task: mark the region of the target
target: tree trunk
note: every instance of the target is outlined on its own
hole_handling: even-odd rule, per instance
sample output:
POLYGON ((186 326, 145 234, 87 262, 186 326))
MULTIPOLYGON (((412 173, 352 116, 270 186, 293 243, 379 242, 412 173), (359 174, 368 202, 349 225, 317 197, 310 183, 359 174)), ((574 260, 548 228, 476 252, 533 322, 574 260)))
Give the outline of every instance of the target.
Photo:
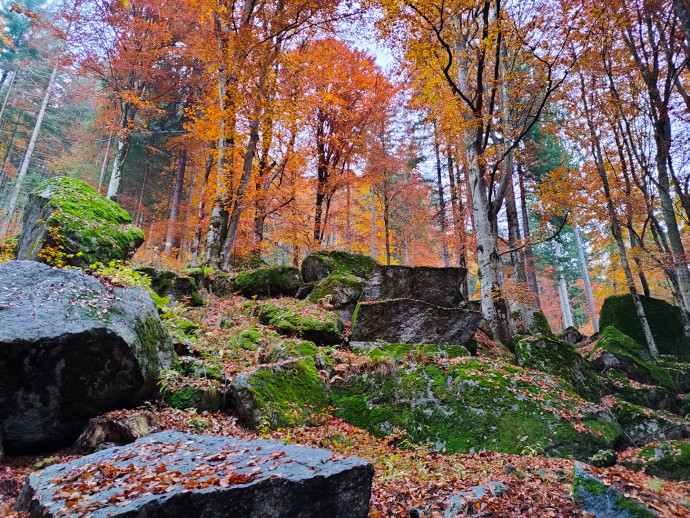
POLYGON ((26 152, 19 170, 14 180, 15 182, 10 199, 6 207, 2 225, 0 229, 0 240, 4 239, 9 228, 22 187, 24 178, 28 171, 29 166, 45 116, 53 87, 57 79, 59 67, 55 66, 48 81, 42 103, 32 133, 26 152))
POLYGON ((184 179, 186 170, 187 154, 187 150, 183 148, 179 150, 178 161, 178 165, 176 173, 171 210, 167 232, 164 253, 171 254, 174 249, 178 249, 179 254, 180 240, 180 235, 178 225, 180 208, 184 187, 184 179))
MULTIPOLYGON (((197 224, 191 249, 191 267, 199 267, 199 261, 198 261, 201 250, 201 244, 203 229, 203 222, 205 215, 205 197, 210 175, 214 162, 212 152, 206 160, 204 176, 199 199, 197 215, 197 224)), ((215 149, 215 143, 212 143, 212 149, 215 149)))
POLYGON ((370 241, 371 258, 377 259, 376 242, 376 228, 375 209, 374 188, 372 185, 370 188, 370 241))
POLYGON ((443 189, 439 139, 437 125, 434 121, 434 145, 436 158, 437 178, 437 185, 439 204, 439 217, 441 232, 441 236, 442 254, 445 268, 450 266, 450 259, 449 252, 446 240, 446 209, 443 189))
POLYGON ((588 268, 584 252, 584 249, 577 226, 573 224, 573 229, 580 268, 585 290, 585 294, 588 306, 588 311, 592 322, 594 333, 599 332, 599 319, 596 311, 596 307, 588 271, 588 268))
POLYGON ((523 227, 523 231, 525 242, 525 247, 524 251, 526 267, 526 276, 528 281, 528 285, 532 295, 533 304, 536 309, 541 309, 541 304, 540 300, 538 282, 536 274, 535 263, 534 257, 531 245, 531 234, 527 209, 526 192, 524 181, 524 172, 521 165, 518 162, 518 176, 521 195, 521 212, 523 227))
POLYGON ((102 189, 104 182, 110 156, 110 150, 112 142, 113 136, 110 132, 107 145, 102 165, 97 189, 98 193, 101 194, 102 189))
POLYGON ((676 15, 680 22, 684 32, 687 46, 690 47, 690 0, 673 0, 673 5, 676 15))

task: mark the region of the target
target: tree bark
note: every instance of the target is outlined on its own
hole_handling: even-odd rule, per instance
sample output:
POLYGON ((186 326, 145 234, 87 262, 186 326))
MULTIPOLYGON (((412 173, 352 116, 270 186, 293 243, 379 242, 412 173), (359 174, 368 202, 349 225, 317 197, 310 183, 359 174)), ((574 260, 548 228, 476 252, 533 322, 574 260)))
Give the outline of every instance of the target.
POLYGON ((184 147, 180 149, 178 156, 178 165, 176 173, 171 210, 165 243, 164 253, 171 254, 176 248, 179 254, 180 240, 180 235, 178 227, 180 208, 184 187, 184 180, 186 169, 187 155, 187 151, 184 147))
POLYGON ((110 132, 107 145, 102 165, 97 189, 98 193, 101 194, 102 189, 105 179, 108 164, 110 157, 110 150, 112 142, 113 136, 110 132))
POLYGON ((673 5, 675 13, 679 20, 683 29, 686 41, 686 43, 690 48, 690 0, 673 0, 673 5))
POLYGON ((436 158, 437 178, 437 187, 439 203, 439 218, 441 234, 442 255, 445 267, 450 267, 450 259, 449 252, 446 240, 446 209, 443 188, 439 138, 437 125, 434 120, 434 146, 436 158))
POLYGON ((585 290, 585 294, 588 306, 588 311, 592 322, 594 333, 599 332, 599 319, 596 313, 596 307, 588 271, 588 268, 585 256, 584 249, 577 226, 573 224, 573 233, 575 238, 576 246, 580 268, 585 290))
POLYGON ((538 282, 536 274, 535 262, 531 244, 531 234, 527 209, 526 192, 524 180, 524 172, 519 162, 517 167, 521 198, 521 207, 522 225, 525 242, 524 255, 525 255, 526 273, 529 288, 532 294, 533 306, 537 309, 541 309, 541 304, 539 292, 538 282))

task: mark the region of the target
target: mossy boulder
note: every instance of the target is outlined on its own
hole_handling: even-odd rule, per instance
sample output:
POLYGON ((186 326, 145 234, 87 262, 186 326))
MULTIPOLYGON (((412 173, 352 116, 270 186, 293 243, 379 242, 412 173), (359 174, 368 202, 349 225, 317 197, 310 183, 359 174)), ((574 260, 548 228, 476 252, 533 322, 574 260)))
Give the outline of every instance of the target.
POLYGON ((552 336, 541 336, 536 338, 524 338, 518 341, 515 347, 515 357, 518 365, 545 372, 561 377, 570 383, 578 394, 591 401, 598 402, 600 397, 601 383, 600 379, 589 363, 577 352, 573 346, 552 336))
POLYGON ((587 355, 587 359, 591 361, 594 368, 597 372, 604 374, 611 370, 615 370, 623 376, 635 381, 648 385, 656 385, 664 387, 670 390, 677 390, 676 385, 669 373, 654 362, 646 349, 630 337, 613 327, 609 327, 604 330, 592 349, 587 355))
POLYGON ((319 283, 314 286, 309 296, 310 301, 321 304, 337 312, 343 321, 350 321, 367 282, 365 279, 350 274, 342 273, 333 273, 319 283))
POLYGON ((339 273, 353 275, 361 278, 368 279, 377 263, 375 259, 361 254, 350 253, 342 251, 316 251, 308 255, 302 263, 301 268, 302 277, 306 283, 313 282, 320 282, 324 280, 333 273, 339 273))
MULTIPOLYGON (((690 345, 685 342, 680 309, 662 300, 644 296, 639 296, 657 348, 661 354, 690 356, 690 345)), ((600 314, 600 328, 614 327, 640 344, 647 346, 642 325, 637 315, 632 296, 631 294, 611 296, 605 299, 600 314)))
POLYGON ((0 430, 7 453, 39 451, 70 445, 76 440, 89 419, 108 411, 138 404, 155 390, 161 369, 172 369, 176 364, 172 342, 149 295, 141 289, 106 286, 97 279, 75 269, 59 269, 31 261, 9 261, 0 265, 0 307, 0 385, 0 430))
POLYGON ((620 429, 607 415, 605 410, 579 397, 564 380, 502 362, 472 358, 460 358, 451 362, 426 365, 420 363, 394 369, 377 369, 332 385, 336 415, 381 437, 404 429, 404 438, 414 443, 429 443, 437 450, 451 452, 472 452, 490 450, 519 454, 527 451, 552 456, 587 458, 600 449, 611 449, 620 434, 620 429))
POLYGON ((686 393, 690 392, 690 361, 685 358, 670 356, 659 356, 657 359, 657 364, 668 373, 676 385, 679 392, 682 393, 686 393))
POLYGON ((198 291, 197 284, 193 277, 185 275, 181 275, 174 271, 158 269, 153 267, 145 266, 140 266, 134 270, 151 278, 150 288, 160 297, 167 297, 170 303, 180 302, 192 306, 202 306, 204 302, 198 291))
POLYGON ((603 397, 603 404, 609 408, 623 432, 622 440, 626 446, 640 447, 655 441, 683 439, 690 436, 689 422, 676 415, 661 411, 656 411, 630 403, 614 396, 603 397))
POLYGON ((211 293, 217 297, 225 297, 233 294, 235 290, 235 276, 230 273, 219 271, 215 271, 209 281, 209 289, 211 293))
POLYGON ((453 345, 446 345, 424 344, 420 345, 378 342, 351 342, 350 347, 351 351, 357 354, 365 354, 371 358, 378 360, 382 359, 396 361, 401 361, 409 357, 430 361, 467 357, 472 355, 469 349, 465 346, 453 345))
POLYGON ((331 403, 331 395, 328 387, 322 379, 311 361, 304 359, 296 359, 277 364, 261 366, 249 373, 239 376, 232 384, 230 389, 235 411, 243 423, 253 429, 267 427, 272 429, 316 424, 320 421, 331 403))
POLYGON ((625 496, 619 491, 595 477, 583 464, 576 461, 573 474, 573 500, 577 506, 586 511, 589 515, 605 517, 626 518, 657 518, 657 514, 645 507, 640 503, 625 496))
POLYGON ((164 401, 174 408, 183 410, 184 409, 192 408, 199 412, 207 411, 212 412, 216 412, 221 408, 224 398, 224 392, 222 384, 218 380, 204 379, 188 379, 186 384, 184 377, 181 383, 174 387, 165 388, 162 392, 163 401, 164 401))
POLYGON ((620 398, 630 403, 656 410, 662 410, 675 412, 679 409, 676 403, 676 394, 672 391, 666 388, 654 385, 645 385, 629 379, 614 370, 609 370, 603 380, 604 384, 608 393, 615 394, 620 398))
POLYGON ((558 338, 562 341, 567 343, 571 345, 574 345, 584 341, 587 337, 581 333, 580 333, 578 329, 572 326, 570 326, 562 332, 558 334, 558 338))
POLYGON ((421 301, 441 307, 448 308, 460 307, 465 300, 462 293, 462 286, 467 274, 466 268, 448 267, 443 268, 425 267, 391 266, 377 265, 367 283, 361 301, 375 301, 397 299, 411 299, 421 301))
POLYGON ((690 441, 665 441, 648 445, 641 449, 637 456, 642 460, 646 474, 665 479, 677 481, 690 481, 690 441))
POLYGON ((22 229, 16 258, 82 267, 87 267, 96 262, 106 264, 114 260, 129 260, 144 241, 144 234, 132 221, 131 216, 116 203, 101 196, 89 185, 76 179, 65 177, 56 177, 44 181, 30 193, 28 203, 23 214, 22 229))
POLYGON ((285 298, 283 299, 272 299, 255 305, 254 312, 262 324, 274 327, 277 332, 285 336, 297 337, 314 342, 319 345, 335 345, 340 343, 343 329, 343 324, 337 314, 310 302, 285 298))
POLYGON ((395 299, 382 301, 362 302, 358 304, 352 319, 352 340, 365 342, 378 340, 391 343, 425 344, 466 345, 472 339, 482 319, 481 313, 455 307, 451 308, 443 307, 412 299, 395 299))
POLYGON ((537 330, 540 335, 553 335, 552 329, 546 316, 542 310, 535 310, 533 313, 535 326, 537 330))
POLYGON ((238 273, 234 280, 233 286, 235 291, 248 298, 266 298, 284 296, 293 297, 297 292, 302 283, 300 272, 297 268, 290 266, 277 266, 275 267, 267 267, 238 273))

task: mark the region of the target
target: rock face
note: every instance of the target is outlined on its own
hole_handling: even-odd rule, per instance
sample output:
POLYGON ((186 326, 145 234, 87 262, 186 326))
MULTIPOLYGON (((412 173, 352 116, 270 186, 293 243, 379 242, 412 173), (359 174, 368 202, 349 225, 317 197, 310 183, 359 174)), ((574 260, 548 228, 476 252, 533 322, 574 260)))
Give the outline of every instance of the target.
POLYGON ((516 361, 518 365, 542 371, 562 377, 571 384, 577 393, 591 401, 598 402, 601 388, 601 381, 590 365, 571 345, 552 336, 542 336, 534 339, 523 339, 518 342, 515 348, 516 361))
POLYGON ((260 366, 250 373, 239 376, 229 388, 234 404, 235 410, 240 418, 249 428, 256 429, 265 425, 272 429, 315 424, 328 408, 331 400, 330 390, 319 376, 312 360, 298 359, 271 365, 260 366))
POLYGON ((276 267, 268 267, 242 272, 237 275, 234 280, 234 289, 239 292, 245 297, 250 298, 255 297, 260 298, 264 298, 284 296, 294 297, 302 283, 300 272, 297 268, 289 266, 280 266, 276 267))
POLYGON ((314 342, 318 345, 336 345, 341 343, 341 336, 343 329, 342 321, 336 314, 310 302, 284 298, 258 303, 253 309, 262 324, 273 326, 278 333, 286 336, 295 337, 314 342))
POLYGON ((173 271, 159 269, 151 267, 139 267, 135 270, 151 278, 151 289, 160 297, 167 297, 170 303, 179 302, 186 303, 192 306, 199 306, 203 305, 203 300, 198 291, 196 282, 193 277, 180 275, 173 271))
POLYGON ((28 204, 24 212, 17 257, 23 259, 46 261, 47 247, 63 247, 58 258, 65 264, 82 267, 87 267, 96 262, 107 264, 113 260, 129 260, 144 240, 143 232, 133 224, 130 215, 113 201, 103 198, 89 185, 76 179, 65 177, 47 179, 30 194, 28 204))
POLYGON ((137 403, 155 389, 160 369, 172 369, 175 360, 170 337, 160 321, 156 308, 148 294, 136 288, 107 288, 96 279, 76 270, 53 268, 33 261, 10 261, 0 265, 0 405, 0 430, 6 451, 10 454, 35 451, 69 445, 78 437, 89 419, 110 410, 137 403))
POLYGON ((309 297, 310 301, 321 304, 336 311, 343 321, 350 321, 366 285, 366 280, 351 274, 341 273, 334 273, 313 287, 309 297))
POLYGON ((588 402, 576 395, 568 384, 558 378, 497 361, 474 358, 457 358, 452 362, 427 365, 408 363, 401 368, 379 372, 371 372, 332 384, 334 406, 339 409, 335 414, 353 425, 368 429, 377 436, 387 436, 396 429, 405 430, 405 439, 415 443, 430 443, 434 449, 451 453, 476 452, 484 449, 517 454, 528 452, 539 455, 586 458, 601 449, 612 449, 620 434, 620 429, 604 409, 588 402))
POLYGON ((17 508, 29 512, 32 518, 65 516, 68 497, 74 500, 69 504, 78 510, 72 516, 113 516, 149 518, 187 518, 192 515, 213 518, 236 516, 251 518, 367 518, 371 487, 374 470, 371 464, 355 457, 335 456, 329 451, 265 440, 255 440, 182 434, 178 432, 162 432, 137 441, 129 446, 109 449, 73 460, 69 463, 50 466, 41 472, 32 474, 22 490, 17 508), (70 495, 75 479, 85 481, 77 499, 70 495), (143 477, 147 477, 146 492, 138 492, 143 477), (87 485, 91 477, 95 477, 95 484, 87 485))
POLYGON ((463 268, 444 268, 422 267, 390 266, 378 265, 373 271, 362 296, 362 301, 374 301, 394 299, 413 299, 446 308, 458 307, 464 300, 461 290, 461 286, 467 274, 467 270, 463 268))
POLYGON ((466 345, 474 335, 482 319, 481 313, 457 308, 446 308, 411 299, 396 299, 373 302, 360 302, 353 318, 353 327, 352 340, 365 342, 378 340, 393 343, 466 345))
POLYGON ((315 282, 321 282, 334 272, 352 275, 368 280, 377 264, 376 260, 368 256, 340 251, 318 251, 312 253, 306 257, 301 266, 301 273, 303 278, 306 283, 315 282))
POLYGON ((653 518, 659 516, 655 513, 611 487, 606 485, 586 470, 583 464, 576 462, 573 477, 573 499, 576 504, 590 514, 599 517, 624 518, 653 518))
POLYGON ((587 338, 585 335, 581 334, 577 328, 571 326, 566 328, 563 332, 558 335, 559 339, 571 345, 577 344, 583 341, 587 338))
MULTIPOLYGON (((690 348, 684 341, 683 327, 679 308, 659 299, 641 296, 640 297, 651 331, 660 354, 690 356, 690 348)), ((614 327, 643 346, 647 346, 641 323, 637 317, 632 296, 628 295, 609 296, 604 302, 600 314, 600 328, 614 327)))

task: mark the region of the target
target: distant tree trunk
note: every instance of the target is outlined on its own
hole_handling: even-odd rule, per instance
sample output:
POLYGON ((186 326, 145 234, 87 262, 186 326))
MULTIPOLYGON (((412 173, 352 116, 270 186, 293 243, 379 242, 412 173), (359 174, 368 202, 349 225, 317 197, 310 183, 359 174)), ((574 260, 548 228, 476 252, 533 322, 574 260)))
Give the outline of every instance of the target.
MULTIPOLYGON (((456 253, 457 256, 456 261, 457 265, 463 268, 467 268, 466 232, 465 231, 465 212, 461 194, 460 179, 459 174, 456 178, 457 160, 455 169, 453 166, 454 159, 449 146, 448 153, 448 173, 451 190, 451 202, 454 216, 453 220, 456 237, 457 248, 456 253)), ((468 275, 465 276, 461 286, 461 291, 465 299, 469 299, 469 282, 468 275)))
POLYGON ((110 132, 107 145, 102 165, 97 189, 98 193, 101 194, 102 189, 105 179, 105 177, 110 157, 110 150, 112 142, 113 136, 110 132))
POLYGON ((564 329, 573 326, 572 314, 571 311, 569 298, 566 281, 563 272, 562 266, 558 266, 558 275, 559 295, 563 317, 564 325, 564 329))
POLYGON ((588 311, 593 324, 594 333, 599 332, 599 319, 596 311, 596 307, 593 295, 584 249, 577 226, 573 224, 573 232, 575 240, 581 272, 581 276, 583 280, 585 290, 585 294, 588 306, 588 311))
POLYGON ((390 235, 389 222, 390 216, 389 209, 389 205, 386 201, 384 204, 384 212, 383 216, 384 222, 385 242, 386 254, 386 264, 389 265, 391 264, 391 258, 390 235))
POLYGON ((32 133, 29 143, 19 170, 15 178, 15 184, 11 196, 7 205, 0 231, 0 240, 4 239, 9 228, 23 184, 24 178, 28 171, 29 166, 45 116, 54 85, 59 71, 59 67, 55 66, 48 81, 41 106, 32 133))
POLYGON ((690 0, 673 0, 673 5, 675 13, 679 20, 683 29, 685 35, 686 43, 690 48, 690 0))
POLYGON ((441 232, 442 255, 445 267, 450 267, 450 259, 449 252, 446 240, 446 208, 443 190, 441 161, 440 154, 440 145, 437 125, 434 120, 434 145, 436 158, 437 178, 437 185, 439 204, 439 217, 441 232))
POLYGON ((124 100, 120 102, 120 109, 121 111, 119 127, 123 134, 118 135, 118 141, 117 150, 114 157, 113 165, 106 198, 115 200, 119 191, 122 177, 124 163, 130 148, 131 142, 131 135, 128 128, 130 119, 133 118, 133 113, 134 109, 132 105, 124 100))
POLYGON ((371 257, 377 260, 376 241, 376 228, 375 209, 374 188, 372 185, 370 188, 370 229, 371 227, 370 236, 370 243, 371 257))
POLYGON ((15 71, 11 72, 12 76, 9 84, 7 90, 2 106, 0 110, 0 126, 4 125, 4 121, 3 117, 10 95, 17 73, 16 69, 15 71))
POLYGON ((18 116, 13 127, 7 146, 4 153, 0 167, 0 190, 4 187, 6 180, 7 182, 8 176, 5 172, 5 167, 9 158, 12 148, 14 141, 22 116, 18 116))
MULTIPOLYGON (((206 160, 204 176, 199 199, 197 215, 197 224, 194 235, 193 242, 191 249, 191 258, 190 258, 192 267, 199 267, 199 256, 201 252, 201 245, 203 229, 203 224, 205 216, 205 198, 209 177, 214 164, 213 153, 211 153, 206 160)), ((215 143, 212 143, 210 148, 215 149, 215 143)))
POLYGON ((178 164, 175 179, 172 204, 165 243, 165 248, 164 253, 171 254, 174 249, 178 249, 179 254, 180 240, 180 235, 178 227, 180 207, 184 188, 184 180, 186 169, 187 155, 187 151, 184 147, 180 149, 178 156, 178 164))
POLYGON ((522 225, 525 242, 525 247, 524 252, 526 268, 526 274, 529 288, 532 293, 533 306, 537 309, 541 309, 541 304, 540 300, 538 283, 535 266, 535 262, 531 244, 531 234, 527 209, 526 192, 524 181, 524 172, 519 162, 517 167, 521 198, 521 207, 522 225))
POLYGON ((150 164, 147 163, 144 174, 140 191, 140 196, 138 201, 137 212, 137 226, 142 227, 145 219, 143 210, 142 209, 146 183, 150 167, 150 164))

